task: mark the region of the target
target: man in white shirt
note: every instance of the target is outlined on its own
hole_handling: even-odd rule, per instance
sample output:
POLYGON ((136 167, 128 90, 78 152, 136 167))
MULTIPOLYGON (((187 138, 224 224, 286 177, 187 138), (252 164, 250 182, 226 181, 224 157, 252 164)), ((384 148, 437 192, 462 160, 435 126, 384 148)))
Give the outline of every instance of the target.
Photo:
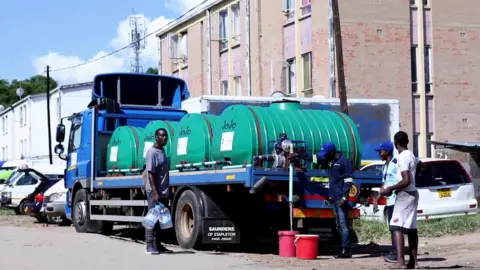
POLYGON ((394 135, 394 144, 399 154, 397 157, 397 175, 398 183, 392 186, 384 187, 381 191, 382 196, 390 196, 394 191, 396 195, 394 208, 390 224, 390 228, 394 233, 397 255, 397 263, 391 268, 396 269, 413 269, 417 267, 418 234, 417 227, 417 211, 419 196, 415 183, 415 178, 418 159, 414 156, 413 152, 409 150, 407 146, 409 142, 407 133, 400 131, 394 135), (404 252, 404 234, 408 234, 409 252, 409 262, 405 265, 404 252))

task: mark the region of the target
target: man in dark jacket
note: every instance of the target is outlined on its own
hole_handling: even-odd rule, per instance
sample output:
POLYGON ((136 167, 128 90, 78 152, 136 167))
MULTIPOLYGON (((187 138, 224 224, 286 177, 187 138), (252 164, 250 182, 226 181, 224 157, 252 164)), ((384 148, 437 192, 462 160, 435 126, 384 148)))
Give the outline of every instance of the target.
POLYGON ((346 158, 339 152, 337 152, 335 144, 332 142, 326 142, 322 147, 320 153, 318 153, 317 158, 321 163, 326 164, 328 168, 329 186, 329 195, 336 218, 337 227, 342 237, 342 251, 335 258, 352 258, 350 239, 350 232, 348 214, 348 200, 349 192, 353 182, 352 173, 353 175, 353 169, 351 161, 346 158))

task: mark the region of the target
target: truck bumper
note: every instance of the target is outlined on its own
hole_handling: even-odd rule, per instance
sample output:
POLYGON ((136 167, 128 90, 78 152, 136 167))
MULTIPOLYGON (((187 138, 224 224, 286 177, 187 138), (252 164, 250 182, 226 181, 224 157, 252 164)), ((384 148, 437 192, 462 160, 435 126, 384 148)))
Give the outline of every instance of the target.
MULTIPOLYGON (((293 210, 293 214, 294 218, 335 218, 334 212, 333 209, 308 209, 294 208, 293 210)), ((349 210, 349 218, 354 219, 358 219, 360 216, 360 210, 358 209, 353 209, 349 210)))

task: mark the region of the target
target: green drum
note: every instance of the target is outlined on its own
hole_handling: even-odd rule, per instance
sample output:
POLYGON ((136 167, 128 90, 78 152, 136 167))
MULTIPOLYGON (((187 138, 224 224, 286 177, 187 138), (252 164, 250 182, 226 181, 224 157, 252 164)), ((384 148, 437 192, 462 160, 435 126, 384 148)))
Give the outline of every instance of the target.
POLYGON ((135 127, 123 126, 116 129, 113 133, 110 139, 107 150, 107 170, 129 170, 137 167, 138 162, 137 157, 138 150, 143 143, 144 135, 144 129, 135 127))
POLYGON ((173 146, 172 146, 170 166, 172 170, 176 169, 176 165, 183 163, 195 163, 202 162, 205 160, 211 160, 211 153, 212 149, 211 146, 214 128, 215 128, 217 116, 206 115, 202 114, 186 114, 177 125, 175 132, 175 136, 173 146))
POLYGON ((155 131, 160 128, 164 128, 167 132, 168 136, 167 144, 164 148, 168 159, 170 161, 171 154, 171 150, 173 146, 175 134, 175 129, 178 123, 174 122, 157 120, 158 121, 152 121, 145 127, 144 132, 143 143, 139 146, 138 151, 138 155, 137 159, 138 163, 137 167, 142 169, 145 164, 145 157, 148 150, 150 148, 154 145, 155 141, 155 131))
POLYGON ((361 160, 361 143, 357 127, 347 115, 338 112, 327 110, 305 110, 300 108, 300 103, 293 101, 282 101, 273 103, 268 107, 262 107, 239 105, 231 105, 219 116, 214 132, 212 147, 212 160, 222 160, 229 157, 234 165, 239 165, 245 162, 251 163, 254 155, 271 154, 273 147, 272 141, 276 141, 281 133, 286 133, 290 140, 305 141, 311 154, 319 153, 323 142, 333 141, 341 152, 359 168, 361 160))

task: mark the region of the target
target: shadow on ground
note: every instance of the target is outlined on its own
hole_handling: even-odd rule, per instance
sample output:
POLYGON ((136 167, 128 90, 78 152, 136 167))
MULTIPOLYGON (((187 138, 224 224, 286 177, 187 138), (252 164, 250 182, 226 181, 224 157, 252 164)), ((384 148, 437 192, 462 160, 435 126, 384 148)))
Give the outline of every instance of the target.
MULTIPOLYGON (((215 255, 221 255, 231 253, 275 254, 278 254, 278 240, 272 239, 246 239, 241 244, 235 245, 206 245, 200 250, 215 255)), ((119 240, 144 244, 144 228, 140 226, 117 229, 114 230, 112 235, 108 237, 119 240)), ((373 243, 363 244, 355 245, 353 249, 354 254, 361 258, 370 258, 383 256, 389 252, 391 247, 380 245, 373 243)), ((319 255, 327 256, 337 254, 340 250, 340 246, 336 245, 329 245, 321 244, 319 247, 319 255)), ((170 229, 163 232, 161 236, 162 242, 171 245, 177 245, 174 232, 170 229)))

